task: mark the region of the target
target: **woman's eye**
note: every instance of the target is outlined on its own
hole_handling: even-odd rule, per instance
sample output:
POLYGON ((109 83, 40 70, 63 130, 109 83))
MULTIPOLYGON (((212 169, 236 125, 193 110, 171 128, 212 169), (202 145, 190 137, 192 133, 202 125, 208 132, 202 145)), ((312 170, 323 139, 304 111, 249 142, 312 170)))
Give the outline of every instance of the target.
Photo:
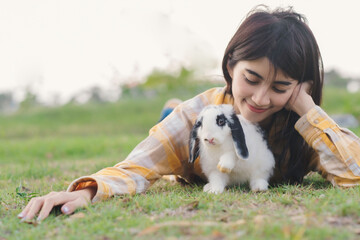
POLYGON ((244 75, 244 77, 245 81, 251 85, 255 85, 258 83, 255 81, 253 81, 249 79, 244 75))
POLYGON ((273 90, 277 93, 281 93, 279 94, 284 93, 287 91, 285 90, 279 89, 275 87, 273 87, 273 90))

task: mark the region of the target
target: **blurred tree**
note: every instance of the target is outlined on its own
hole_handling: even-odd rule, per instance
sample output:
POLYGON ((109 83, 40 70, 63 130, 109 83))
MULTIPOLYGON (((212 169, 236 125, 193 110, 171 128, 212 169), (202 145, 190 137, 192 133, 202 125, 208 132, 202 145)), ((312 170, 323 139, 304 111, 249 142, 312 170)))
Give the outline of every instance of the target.
POLYGON ((14 112, 16 111, 18 106, 16 102, 13 97, 13 94, 10 92, 3 92, 5 93, 0 93, 0 113, 9 113, 14 112))
POLYGON ((178 73, 172 73, 164 71, 159 70, 155 70, 150 74, 147 77, 146 82, 142 85, 146 89, 153 89, 171 91, 180 88, 186 88, 196 83, 190 81, 193 79, 193 75, 194 71, 182 67, 178 73))
POLYGON ((125 84, 121 86, 122 94, 121 93, 121 98, 138 98, 144 96, 144 92, 142 86, 141 88, 140 84, 132 82, 127 83, 129 84, 125 84))
POLYGON ((88 91, 89 91, 89 98, 88 102, 97 103, 103 103, 106 101, 103 98, 102 94, 102 90, 101 88, 97 86, 95 86, 91 87, 88 91))
POLYGON ((28 86, 25 90, 25 98, 20 103, 20 110, 28 110, 34 107, 36 107, 40 105, 40 104, 35 93, 33 93, 31 89, 28 86))
POLYGON ((324 77, 324 84, 327 86, 335 87, 346 88, 348 83, 352 80, 351 79, 342 77, 336 70, 332 69, 332 70, 325 72, 324 77))

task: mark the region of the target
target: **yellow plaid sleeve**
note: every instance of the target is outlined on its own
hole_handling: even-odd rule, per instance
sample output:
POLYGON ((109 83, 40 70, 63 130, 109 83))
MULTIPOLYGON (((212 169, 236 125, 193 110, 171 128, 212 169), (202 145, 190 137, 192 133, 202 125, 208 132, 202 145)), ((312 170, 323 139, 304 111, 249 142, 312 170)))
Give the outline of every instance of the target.
POLYGON ((70 184, 67 191, 72 191, 82 189, 89 186, 97 187, 97 192, 92 201, 95 202, 105 199, 116 194, 133 194, 143 192, 152 184, 163 175, 183 175, 188 161, 188 144, 191 129, 199 112, 208 104, 219 104, 230 101, 229 97, 224 95, 224 88, 213 88, 193 98, 178 105, 170 115, 151 129, 147 138, 137 145, 124 161, 117 164, 113 167, 105 168, 94 174, 77 179, 70 184))
POLYGON ((318 170, 335 186, 337 185, 347 187, 359 185, 360 181, 360 141, 358 137, 348 129, 340 128, 318 105, 310 110, 307 114, 301 117, 296 124, 295 127, 309 145, 318 152, 318 170))

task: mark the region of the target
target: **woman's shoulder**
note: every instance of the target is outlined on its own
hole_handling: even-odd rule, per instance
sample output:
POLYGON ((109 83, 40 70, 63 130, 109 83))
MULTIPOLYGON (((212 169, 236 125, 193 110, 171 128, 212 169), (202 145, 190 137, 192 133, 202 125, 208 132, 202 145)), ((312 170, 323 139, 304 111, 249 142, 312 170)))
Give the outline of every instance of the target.
POLYGON ((193 98, 186 101, 184 102, 191 103, 189 104, 196 102, 200 103, 205 106, 208 105, 213 104, 217 105, 222 104, 232 104, 232 101, 230 95, 226 93, 225 88, 226 87, 215 87, 207 90, 199 94, 193 98))

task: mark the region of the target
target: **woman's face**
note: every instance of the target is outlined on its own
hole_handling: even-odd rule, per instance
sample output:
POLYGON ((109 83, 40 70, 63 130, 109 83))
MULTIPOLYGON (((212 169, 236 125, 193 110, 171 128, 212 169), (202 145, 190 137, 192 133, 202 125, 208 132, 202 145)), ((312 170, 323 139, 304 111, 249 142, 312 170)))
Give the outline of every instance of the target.
POLYGON ((239 61, 233 68, 228 70, 232 79, 232 89, 234 100, 234 106, 237 113, 241 113, 246 119, 252 122, 262 122, 275 113, 285 107, 293 92, 298 82, 298 81, 285 76, 281 70, 277 69, 277 73, 274 79, 274 67, 266 57, 263 57, 256 60, 246 61, 239 61))

